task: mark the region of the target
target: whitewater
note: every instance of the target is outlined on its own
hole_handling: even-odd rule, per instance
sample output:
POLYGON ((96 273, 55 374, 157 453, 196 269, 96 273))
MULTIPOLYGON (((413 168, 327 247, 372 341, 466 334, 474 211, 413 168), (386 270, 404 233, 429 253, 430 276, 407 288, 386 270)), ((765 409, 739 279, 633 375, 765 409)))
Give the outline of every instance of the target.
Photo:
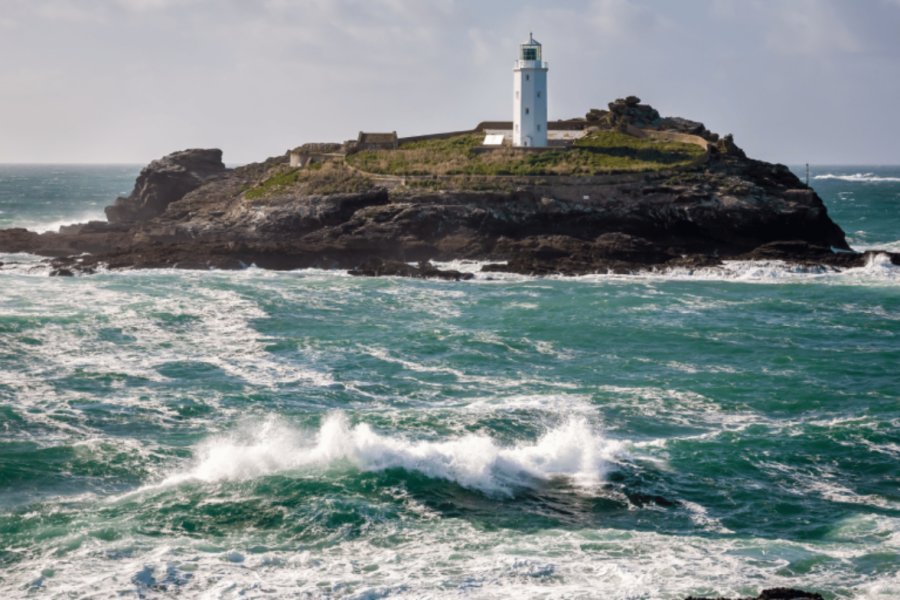
MULTIPOLYGON (((126 271, 53 279, 39 256, 0 256, 0 598, 172 598, 552 598, 679 599, 691 595, 744 597, 778 585, 820 592, 825 598, 877 600, 900 597, 900 268, 879 255, 857 270, 812 269, 771 262, 726 262, 723 268, 631 276, 533 277, 480 272, 477 262, 444 265, 477 274, 468 282, 354 278, 339 271, 126 271)), ((139 166, 0 166, 0 226, 45 229, 102 215, 102 207, 131 187, 139 166)), ((900 249, 900 167, 814 167, 811 182, 855 249, 900 249)))

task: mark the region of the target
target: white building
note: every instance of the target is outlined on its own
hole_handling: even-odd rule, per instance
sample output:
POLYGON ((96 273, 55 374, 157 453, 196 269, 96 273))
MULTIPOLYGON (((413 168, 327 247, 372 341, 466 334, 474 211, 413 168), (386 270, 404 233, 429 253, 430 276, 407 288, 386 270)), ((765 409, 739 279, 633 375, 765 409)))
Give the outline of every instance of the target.
POLYGON ((544 147, 548 146, 547 137, 548 112, 547 107, 547 79, 548 63, 542 61, 542 45, 530 36, 529 41, 520 46, 520 55, 514 66, 514 107, 513 130, 513 146, 527 146, 544 147))

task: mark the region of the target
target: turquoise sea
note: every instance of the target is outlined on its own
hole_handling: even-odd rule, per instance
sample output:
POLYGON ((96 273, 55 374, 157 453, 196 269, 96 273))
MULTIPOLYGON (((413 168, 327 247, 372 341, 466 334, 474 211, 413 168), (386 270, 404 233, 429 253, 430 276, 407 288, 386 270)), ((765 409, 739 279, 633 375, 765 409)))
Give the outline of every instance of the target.
MULTIPOLYGON (((106 599, 527 598, 677 599, 692 594, 746 596, 777 585, 819 591, 828 599, 900 598, 900 269, 878 257, 863 269, 806 272, 778 263, 730 263, 724 271, 662 276, 593 276, 570 279, 480 275, 470 282, 351 278, 339 271, 121 272, 51 279, 37 257, 0 254, 0 411, 0 598, 106 599)), ((0 227, 54 228, 62 223, 102 217, 102 207, 132 188, 139 166, 6 166, 0 166, 0 227)), ((813 168, 812 182, 855 248, 900 249, 900 168, 823 166, 813 168)), ((477 272, 477 264, 453 264, 477 272)))

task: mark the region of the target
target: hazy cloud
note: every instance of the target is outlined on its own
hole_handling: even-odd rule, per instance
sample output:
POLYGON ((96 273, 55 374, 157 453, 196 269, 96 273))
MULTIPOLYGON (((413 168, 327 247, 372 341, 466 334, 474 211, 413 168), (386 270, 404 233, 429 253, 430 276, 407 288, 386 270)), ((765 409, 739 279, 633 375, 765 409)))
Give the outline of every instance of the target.
POLYGON ((623 42, 636 43, 658 33, 667 26, 663 18, 647 6, 638 5, 627 0, 597 0, 590 5, 588 21, 591 25, 596 27, 598 33, 605 42, 619 43, 623 42))

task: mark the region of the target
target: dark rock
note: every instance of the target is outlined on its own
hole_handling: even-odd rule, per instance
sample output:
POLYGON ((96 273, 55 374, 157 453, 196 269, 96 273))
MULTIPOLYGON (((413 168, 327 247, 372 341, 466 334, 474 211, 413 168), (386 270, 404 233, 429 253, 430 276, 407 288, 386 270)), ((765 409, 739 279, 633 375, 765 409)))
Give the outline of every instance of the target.
POLYGON ((609 273, 626 274, 646 270, 649 266, 662 264, 672 258, 665 250, 645 239, 622 233, 610 233, 599 236, 596 240, 587 241, 565 236, 532 237, 520 240, 500 239, 495 248, 495 254, 511 257, 506 264, 491 264, 483 266, 482 272, 508 272, 529 275, 576 275, 596 273, 609 273))
POLYGON ((715 268, 722 266, 722 261, 719 257, 711 255, 690 255, 688 256, 679 256, 666 261, 659 270, 664 271, 671 269, 690 269, 688 270, 715 268))
MULTIPOLYGON (((61 259, 51 267, 85 274, 103 264, 112 269, 143 268, 241 269, 253 264, 265 269, 330 268, 353 269, 354 274, 464 279, 469 275, 437 270, 428 261, 463 259, 493 261, 483 271, 547 275, 568 275, 717 268, 723 259, 784 260, 793 264, 842 268, 865 265, 873 253, 834 252, 849 250, 843 231, 830 219, 822 200, 786 167, 747 159, 730 136, 716 142, 720 148, 701 169, 605 183, 576 179, 538 185, 526 180, 489 191, 462 189, 439 191, 380 183, 355 193, 308 194, 289 187, 256 199, 245 192, 265 179, 286 171, 286 155, 231 170, 223 168, 220 151, 186 151, 155 161, 143 171, 131 195, 108 209, 112 223, 90 222, 56 233, 39 234, 22 229, 0 230, 0 252, 30 252, 61 259)), ((610 112, 595 109, 587 113, 593 128, 626 129, 631 123, 712 137, 701 123, 680 119, 660 119, 658 112, 633 97, 610 103, 610 112)), ((325 146, 311 145, 300 148, 321 151, 325 146)), ((893 264, 900 264, 900 255, 889 255, 893 264)))
POLYGON ((842 251, 837 251, 833 248, 814 245, 804 241, 787 241, 770 242, 737 257, 742 260, 781 260, 789 263, 810 266, 828 266, 842 268, 859 268, 867 265, 878 255, 886 255, 892 264, 900 266, 900 253, 894 253, 879 251, 868 251, 861 253, 842 251))
POLYGON ((93 233, 97 234, 114 232, 123 233, 128 231, 127 225, 121 224, 112 224, 102 221, 91 221, 87 223, 78 223, 70 225, 64 225, 59 228, 59 234, 70 236, 93 233))
POLYGON ((426 261, 420 262, 417 268, 406 263, 389 260, 385 261, 379 258, 373 258, 361 264, 353 270, 348 271, 349 275, 370 277, 387 276, 395 276, 426 279, 441 279, 458 281, 472 279, 473 275, 469 273, 463 273, 453 270, 446 271, 438 269, 426 261))
POLYGON ((81 233, 84 227, 84 224, 73 224, 71 225, 66 225, 60 226, 58 231, 60 235, 77 235, 81 233))
POLYGON ((818 246, 804 241, 796 240, 792 241, 778 241, 764 244, 750 252, 737 256, 741 260, 778 260, 808 266, 827 266, 847 268, 852 268, 865 266, 869 260, 868 253, 860 254, 849 252, 836 252, 829 247, 818 246))
POLYGON ((70 269, 61 268, 51 271, 49 275, 52 277, 72 277, 75 275, 70 269))
POLYGON ((706 131, 705 124, 678 117, 668 117, 663 120, 663 126, 676 132, 685 134, 702 136, 706 131))
POLYGON ((640 104, 640 99, 634 96, 630 96, 624 99, 619 99, 609 104, 609 111, 603 111, 593 108, 587 115, 587 120, 604 129, 626 132, 629 125, 640 129, 669 130, 676 132, 698 134, 706 129, 700 124, 680 119, 662 119, 658 111, 651 106, 640 104), (692 127, 685 127, 688 123, 692 127))
POLYGON ((742 159, 746 159, 747 157, 744 151, 737 146, 734 142, 733 135, 729 134, 716 142, 715 148, 718 153, 730 157, 742 159))
MULTIPOLYGON (((733 600, 824 600, 821 594, 808 592, 800 590, 788 588, 771 588, 763 591, 760 595, 755 598, 749 597, 733 600)), ((691 596, 685 600, 732 600, 727 598, 719 598, 695 597, 691 596)))
POLYGON ((194 149, 174 153, 153 162, 143 169, 136 182, 134 189, 128 197, 117 199, 114 204, 105 209, 108 220, 113 223, 147 220, 161 215, 170 204, 184 197, 187 193, 196 189, 208 180, 224 173, 226 169, 222 161, 222 151, 217 149, 194 149))

